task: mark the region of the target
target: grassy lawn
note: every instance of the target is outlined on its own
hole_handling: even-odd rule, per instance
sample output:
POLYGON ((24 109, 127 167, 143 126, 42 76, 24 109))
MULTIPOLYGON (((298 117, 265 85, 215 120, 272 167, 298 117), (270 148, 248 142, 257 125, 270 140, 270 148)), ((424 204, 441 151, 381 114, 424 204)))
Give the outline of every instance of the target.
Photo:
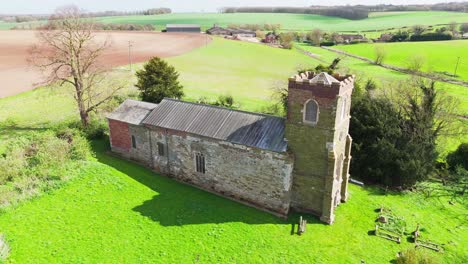
POLYGON ((245 13, 224 14, 216 13, 184 13, 149 16, 133 16, 105 17, 97 19, 101 22, 106 23, 118 23, 151 24, 157 26, 158 30, 165 28, 165 24, 178 23, 196 23, 201 25, 204 30, 216 24, 226 26, 230 24, 263 24, 267 23, 282 24, 283 30, 311 30, 315 28, 319 28, 325 31, 358 31, 396 28, 418 24, 428 25, 439 24, 446 24, 453 21, 460 22, 464 22, 468 21, 468 14, 464 13, 429 11, 431 12, 393 12, 371 13, 368 19, 360 20, 350 20, 341 18, 316 15, 300 14, 245 13))
MULTIPOLYGON (((5 234, 11 248, 10 263, 89 263, 115 262, 136 263, 144 262, 179 263, 358 263, 363 259, 368 263, 388 262, 395 258, 396 252, 415 246, 404 238, 401 245, 371 235, 377 214, 374 210, 383 205, 392 209, 395 214, 404 218, 410 233, 419 222, 425 229, 422 234, 431 240, 444 245, 445 253, 426 252, 446 263, 462 263, 467 258, 468 232, 466 225, 466 207, 460 202, 450 205, 446 197, 424 198, 420 193, 386 194, 372 188, 350 187, 350 201, 337 207, 335 224, 331 226, 321 224, 315 217, 304 215, 309 223, 307 232, 303 236, 291 235, 292 225, 298 221, 299 215, 293 213, 288 220, 282 220, 271 215, 160 176, 138 165, 108 155, 108 141, 94 141, 96 157, 79 170, 78 175, 63 187, 0 213, 0 233, 5 234)), ((269 103, 269 87, 276 81, 285 81, 295 70, 298 65, 315 66, 318 62, 295 51, 288 51, 247 43, 216 39, 208 46, 168 60, 179 70, 189 98, 230 93, 241 102, 243 109, 254 110, 269 103)), ((78 119, 73 100, 62 87, 46 87, 0 100, 0 148, 2 140, 35 131, 41 131, 62 122, 78 119)), ((408 77, 373 66, 363 65, 346 57, 342 65, 375 77, 403 79, 408 77)), ((325 61, 331 61, 335 55, 312 47, 325 61)))
POLYGON ((383 47, 388 55, 383 63, 407 68, 409 59, 413 56, 419 56, 423 58, 424 64, 421 71, 430 72, 447 72, 453 75, 458 58, 460 58, 457 71, 459 78, 463 80, 468 80, 468 48, 467 50, 468 41, 462 40, 455 41, 412 42, 392 43, 367 44, 351 45, 340 45, 335 48, 354 54, 371 59, 375 59, 375 47, 383 47))
POLYGON ((160 176, 135 164, 107 155, 107 142, 95 142, 96 159, 82 169, 79 177, 63 188, 26 203, 17 208, 8 210, 0 216, 0 229, 6 236, 12 249, 9 263, 90 262, 106 262, 110 260, 129 263, 144 262, 171 263, 220 263, 357 263, 361 260, 371 263, 384 263, 394 259, 396 252, 415 245, 403 239, 402 245, 368 234, 374 228, 376 215, 374 211, 382 205, 390 207, 394 212, 406 220, 409 233, 420 223, 425 229, 423 235, 445 246, 445 254, 428 252, 447 263, 461 263, 466 259, 467 229, 464 225, 466 209, 461 204, 449 205, 445 199, 425 199, 418 194, 394 195, 385 195, 372 188, 365 189, 351 185, 349 202, 338 207, 336 223, 330 226, 319 223, 315 217, 305 215, 309 223, 307 232, 303 236, 291 235, 292 226, 300 216, 294 214, 286 221, 231 201, 160 176))

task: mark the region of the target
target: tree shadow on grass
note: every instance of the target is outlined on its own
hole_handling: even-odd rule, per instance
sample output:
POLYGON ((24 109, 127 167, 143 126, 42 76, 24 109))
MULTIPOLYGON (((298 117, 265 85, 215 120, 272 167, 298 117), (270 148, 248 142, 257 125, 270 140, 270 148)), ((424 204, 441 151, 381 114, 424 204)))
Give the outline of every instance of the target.
POLYGON ((42 132, 48 130, 47 126, 46 125, 42 126, 43 125, 39 126, 30 127, 14 125, 4 125, 0 124, 0 141, 3 140, 10 139, 26 134, 30 132, 42 132))
MULTIPOLYGON (((291 234, 293 234, 300 215, 296 213, 291 213, 287 220, 282 219, 273 215, 214 194, 207 192, 160 175, 138 164, 115 157, 108 153, 108 143, 105 141, 93 141, 93 147, 98 161, 112 167, 137 181, 158 193, 152 198, 133 208, 134 211, 164 226, 178 226, 198 224, 238 222, 249 224, 279 224, 291 226, 291 234)), ((323 225, 316 217, 305 214, 300 214, 307 219, 309 225, 323 225)))

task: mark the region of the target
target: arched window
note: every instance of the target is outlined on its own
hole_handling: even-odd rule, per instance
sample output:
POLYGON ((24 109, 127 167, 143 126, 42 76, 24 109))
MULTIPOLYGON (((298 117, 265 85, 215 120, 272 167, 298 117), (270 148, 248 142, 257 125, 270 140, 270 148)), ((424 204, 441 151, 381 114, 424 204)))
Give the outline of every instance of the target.
POLYGON ((310 100, 308 101, 307 101, 304 107, 304 122, 307 123, 313 124, 317 124, 319 116, 319 110, 318 103, 314 100, 310 100))
POLYGON ((347 97, 343 98, 343 102, 341 112, 341 119, 343 120, 346 116, 347 106, 347 102, 346 98, 347 97))

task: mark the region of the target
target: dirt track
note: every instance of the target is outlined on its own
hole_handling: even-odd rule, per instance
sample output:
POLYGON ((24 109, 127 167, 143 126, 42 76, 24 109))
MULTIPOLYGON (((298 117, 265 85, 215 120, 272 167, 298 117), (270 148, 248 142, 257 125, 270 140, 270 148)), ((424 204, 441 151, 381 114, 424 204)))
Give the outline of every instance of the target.
MULTIPOLYGON (((105 63, 112 67, 125 65, 129 64, 128 51, 128 42, 132 41, 132 59, 133 63, 147 61, 151 56, 168 57, 179 55, 206 44, 209 39, 203 34, 163 33, 134 32, 97 32, 98 40, 110 37, 113 46, 105 52, 101 59, 101 63, 105 63)), ((28 65, 27 59, 29 47, 37 41, 34 31, 0 31, 0 98, 17 94, 32 89, 40 83, 44 78, 37 70, 28 65)))

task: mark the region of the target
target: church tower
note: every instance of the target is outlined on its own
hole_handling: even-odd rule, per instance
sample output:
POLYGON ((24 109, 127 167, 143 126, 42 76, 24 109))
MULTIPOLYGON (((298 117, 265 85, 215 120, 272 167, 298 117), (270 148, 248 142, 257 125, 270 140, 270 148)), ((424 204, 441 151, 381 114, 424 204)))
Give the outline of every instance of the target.
POLYGON ((298 211, 308 212, 319 216, 322 221, 330 224, 334 222, 334 211, 336 206, 347 200, 348 196, 347 190, 348 186, 351 143, 351 138, 348 133, 350 120, 351 95, 354 87, 354 76, 330 75, 324 72, 320 73, 307 72, 289 78, 288 93, 288 106, 286 126, 286 134, 289 150, 294 156, 293 184, 291 194, 291 207, 298 211))

